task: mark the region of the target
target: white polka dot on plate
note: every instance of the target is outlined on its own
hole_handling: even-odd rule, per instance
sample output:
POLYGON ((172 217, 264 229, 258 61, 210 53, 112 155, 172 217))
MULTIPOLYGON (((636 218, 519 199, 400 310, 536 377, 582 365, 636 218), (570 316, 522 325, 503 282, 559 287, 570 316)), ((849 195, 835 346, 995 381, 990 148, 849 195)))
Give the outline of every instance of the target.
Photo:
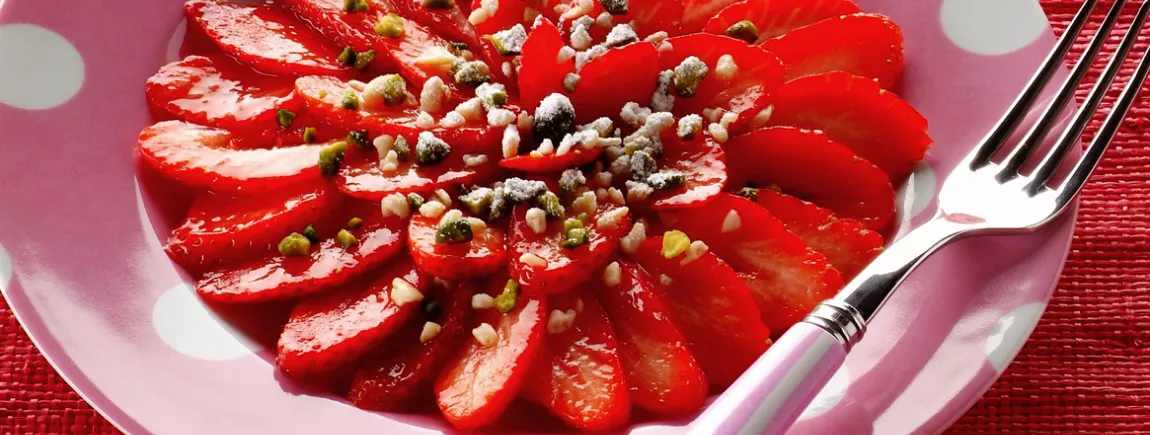
POLYGON ((0 103, 27 110, 38 110, 49 109, 65 103, 78 93, 84 81, 85 67, 83 59, 75 47, 62 36, 46 28, 32 24, 14 23, 0 25, 0 79, 0 103))
POLYGON ((846 366, 842 366, 832 377, 820 392, 816 396, 811 403, 800 416, 798 420, 802 420, 819 416, 833 409, 845 395, 850 383, 850 375, 846 366))
POLYGON ((1045 308, 1045 303, 1029 303, 1010 312, 997 321, 986 340, 985 346, 988 362, 1001 374, 1017 354, 1037 324, 1045 308))
POLYGON ((933 170, 924 160, 916 169, 897 193, 896 203, 899 208, 900 215, 905 219, 912 218, 923 212, 935 197, 937 179, 933 170))
POLYGON ((157 333, 165 343, 179 352, 195 358, 213 361, 222 361, 235 359, 251 354, 253 349, 258 349, 258 345, 251 343, 241 334, 232 331, 203 303, 190 286, 182 284, 165 291, 158 299, 153 309, 153 325, 157 333))
POLYGON ((0 244, 0 292, 4 292, 8 289, 12 275, 13 269, 10 256, 3 246, 0 244))
POLYGON ((978 54, 991 55, 998 55, 1010 53, 1025 47, 1038 39, 1049 28, 1046 16, 1037 0, 943 0, 940 17, 943 31, 951 41, 964 50, 978 54))

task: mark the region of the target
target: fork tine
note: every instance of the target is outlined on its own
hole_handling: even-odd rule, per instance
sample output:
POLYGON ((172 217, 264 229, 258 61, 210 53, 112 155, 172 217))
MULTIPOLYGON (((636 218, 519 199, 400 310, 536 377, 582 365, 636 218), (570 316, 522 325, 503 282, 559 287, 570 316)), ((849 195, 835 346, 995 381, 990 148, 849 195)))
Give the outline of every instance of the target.
POLYGON ((1024 136, 1019 145, 1012 150, 1004 160, 1003 168, 997 177, 1001 182, 1017 177, 1022 167, 1049 134, 1057 122, 1061 113, 1074 98, 1076 90, 1093 65, 1096 58, 1105 44, 1108 36, 1119 18, 1127 0, 1117 0, 1113 5, 1107 16, 1082 57, 1075 66, 1050 105, 1045 109, 1036 125, 1024 136))
POLYGON ((1086 25, 1093 10, 1098 0, 1086 0, 1070 24, 1052 52, 1048 56, 1040 70, 1032 77, 1025 90, 1015 101, 1008 112, 1000 120, 989 135, 984 138, 971 163, 973 168, 977 168, 989 162, 990 157, 1007 141, 1025 117, 1055 73, 1061 68, 1062 62, 1073 45, 1077 37, 1086 25))
MULTIPOLYGON (((1057 141, 1055 146, 1039 165, 1025 189, 1029 194, 1034 195, 1042 191, 1069 151, 1075 145, 1100 105, 1134 45, 1150 13, 1150 2, 1143 2, 1128 32, 1124 37, 1119 48, 1111 59, 1098 83, 1092 90, 1083 106, 1076 114, 1071 125, 1057 141)), ((1150 70, 1150 47, 1144 54, 1130 80, 1094 140, 1089 146, 1082 159, 1075 166, 1071 174, 1059 189, 1061 198, 1070 192, 1067 200, 1078 191, 1089 176, 1114 137, 1142 87, 1150 70)))

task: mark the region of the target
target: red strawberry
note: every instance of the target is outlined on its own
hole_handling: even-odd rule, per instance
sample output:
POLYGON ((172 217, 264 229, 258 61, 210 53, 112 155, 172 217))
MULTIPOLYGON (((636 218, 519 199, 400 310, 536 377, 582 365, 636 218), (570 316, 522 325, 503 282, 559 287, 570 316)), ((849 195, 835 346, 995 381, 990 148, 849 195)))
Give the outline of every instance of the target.
POLYGON ((758 43, 830 18, 861 12, 859 8, 850 0, 773 0, 771 1, 745 1, 728 6, 708 21, 705 28, 707 33, 724 34, 731 25, 744 20, 749 20, 755 25, 759 33, 758 43))
POLYGON ((197 284, 197 292, 207 300, 231 303, 253 303, 288 299, 315 294, 346 283, 373 272, 378 267, 399 253, 402 245, 402 223, 395 219, 383 219, 376 215, 363 215, 364 222, 361 228, 353 232, 357 235, 358 245, 345 248, 335 239, 327 239, 312 247, 308 257, 286 257, 275 251, 271 257, 260 258, 206 273, 197 284))
POLYGON ((881 230, 889 223, 894 214, 894 191, 884 173, 868 161, 858 158, 852 151, 830 140, 822 133, 786 127, 778 127, 759 130, 732 140, 723 146, 728 157, 730 186, 743 186, 750 182, 760 185, 776 185, 786 192, 832 210, 840 216, 858 220, 869 229, 881 230))
MULTIPOLYGON (((367 157, 362 153, 354 160, 346 162, 336 180, 339 187, 344 193, 356 197, 372 200, 378 200, 393 193, 424 193, 461 184, 472 183, 486 173, 469 167, 463 162, 463 153, 453 153, 445 161, 433 166, 420 166, 413 163, 405 162, 400 164, 397 172, 386 174, 381 170, 379 160, 367 157)), ((494 168, 493 164, 487 163, 488 168, 494 168)), ((496 156, 488 156, 490 161, 496 156)))
POLYGON ((686 181, 683 186, 675 189, 657 191, 652 197, 653 208, 657 210, 668 210, 680 208, 696 207, 711 200, 720 193, 727 181, 726 158, 722 147, 713 141, 709 135, 699 134, 694 140, 683 140, 673 134, 662 134, 664 146, 663 167, 686 175, 686 181))
POLYGON ((549 323, 544 343, 530 370, 522 392, 525 398, 539 404, 570 427, 588 431, 603 431, 625 425, 630 416, 631 403, 618 352, 614 330, 605 312, 593 295, 585 290, 580 289, 571 292, 549 296, 547 306, 555 313, 576 314, 573 322, 565 331, 560 325, 549 323))
POLYGON ((672 321, 671 307, 662 288, 658 287, 647 273, 632 263, 619 260, 620 278, 617 285, 605 285, 602 274, 596 273, 588 283, 601 301, 615 327, 620 359, 630 389, 632 401, 640 408, 661 415, 676 416, 689 414, 700 410, 707 395, 707 380, 691 352, 683 335, 672 321))
POLYGON ((348 76, 353 70, 336 62, 339 51, 311 29, 300 24, 280 8, 266 5, 252 6, 226 2, 199 0, 192 0, 184 4, 189 23, 195 24, 225 52, 242 62, 264 72, 275 75, 307 75, 314 74, 348 76))
MULTIPOLYGON (((518 24, 522 24, 529 29, 532 23, 525 19, 525 10, 529 7, 539 12, 540 8, 539 5, 526 1, 515 0, 504 2, 500 1, 494 13, 473 26, 480 35, 490 35, 502 30, 508 29, 518 24)), ((474 11, 482 8, 483 0, 472 0, 470 3, 470 10, 474 11)))
MULTIPOLYGON (((611 16, 611 27, 597 25, 588 30, 594 41, 603 41, 614 25, 626 23, 631 25, 636 32, 641 38, 659 31, 665 31, 671 34, 677 34, 679 25, 684 13, 684 7, 681 1, 673 0, 628 0, 628 13, 611 16)), ((593 7, 586 15, 593 18, 598 17, 606 11, 601 2, 594 2, 593 7)), ((565 18, 563 23, 567 29, 573 19, 565 18)), ((569 2, 572 9, 578 7, 579 0, 569 2)))
POLYGON ((590 149, 585 149, 577 144, 570 152, 561 156, 553 154, 536 156, 528 154, 521 155, 511 158, 499 160, 499 166, 510 169, 532 173, 552 173, 561 171, 568 168, 578 167, 596 161, 603 153, 603 147, 594 147, 590 149))
POLYGON ((473 233, 473 239, 469 242, 457 244, 435 242, 441 218, 430 218, 417 215, 412 217, 409 225, 408 246, 411 254, 420 270, 433 276, 445 279, 460 279, 484 277, 502 269, 507 263, 507 250, 504 244, 504 231, 496 226, 488 226, 481 232, 473 233))
MULTIPOLYGON (((429 28, 432 32, 451 40, 463 42, 473 49, 477 49, 481 44, 475 28, 468 21, 467 15, 463 12, 457 3, 445 8, 432 8, 424 6, 421 1, 405 0, 371 0, 372 5, 381 7, 429 28)), ((515 7, 508 4, 509 9, 515 7)))
POLYGON ((311 375, 324 374, 352 362, 369 351, 389 336, 420 310, 420 302, 401 302, 393 299, 394 280, 403 280, 423 293, 429 288, 428 280, 420 276, 408 259, 402 259, 393 263, 369 284, 357 282, 329 293, 304 299, 294 308, 277 345, 278 353, 275 365, 292 378, 305 378, 311 375))
MULTIPOLYGON (((356 406, 362 409, 381 411, 398 411, 410 409, 413 399, 421 399, 424 394, 430 393, 433 378, 455 353, 464 340, 470 339, 467 320, 471 312, 471 296, 475 293, 470 284, 462 283, 450 289, 440 289, 431 293, 441 312, 437 318, 417 316, 416 320, 398 332, 378 348, 384 350, 378 354, 365 357, 356 372, 347 397, 356 406), (434 322, 441 327, 440 331, 426 342, 421 341, 425 322, 434 322)), ((422 307, 430 306, 426 298, 422 307)))
POLYGON ((567 74, 575 72, 574 57, 560 61, 559 54, 564 43, 559 31, 551 21, 544 19, 537 19, 522 47, 521 65, 518 75, 518 84, 522 108, 533 113, 541 101, 550 94, 563 91, 563 81, 567 74))
POLYGON ((723 194, 706 207, 680 210, 673 213, 660 214, 667 227, 682 230, 694 240, 701 240, 716 254, 736 270, 743 273, 743 279, 751 291, 761 312, 763 322, 774 334, 779 335, 810 312, 818 303, 834 295, 843 285, 841 275, 829 264, 824 256, 808 248, 802 240, 787 230, 784 225, 763 208, 744 198, 723 194))
POLYGON ((186 267, 197 269, 219 263, 255 255, 261 256, 271 250, 287 234, 303 230, 307 225, 315 224, 338 204, 338 198, 325 187, 307 186, 284 191, 241 196, 219 195, 211 193, 201 193, 192 204, 185 221, 181 226, 172 231, 165 250, 171 258, 186 267))
POLYGON ((787 68, 786 79, 790 80, 800 77, 834 71, 845 71, 861 77, 872 78, 883 88, 891 88, 899 79, 903 66, 903 38, 900 28, 888 18, 881 15, 860 13, 822 21, 763 42, 762 46, 779 57, 787 68))
POLYGON ((880 234, 865 228, 862 224, 853 219, 836 217, 832 212, 794 197, 768 189, 757 189, 757 202, 783 223, 792 232, 804 240, 809 247, 826 256, 828 260, 848 280, 852 278, 883 251, 884 240, 880 234))
POLYGON ((707 34, 695 34, 668 39, 663 45, 669 44, 670 49, 660 49, 660 70, 674 69, 687 58, 693 56, 704 62, 710 69, 692 97, 683 97, 676 95, 677 91, 672 84, 669 90, 675 97, 673 109, 676 116, 702 113, 706 109, 719 108, 738 114, 738 119, 728 129, 734 132, 741 132, 750 121, 771 102, 772 96, 783 83, 784 67, 777 57, 758 46, 751 46, 742 41, 724 36, 707 34), (718 60, 725 55, 730 55, 737 67, 730 78, 722 79, 717 69, 718 60))
POLYGON ((526 292, 552 294, 564 292, 587 280, 587 272, 602 267, 618 248, 619 238, 630 230, 631 217, 625 214, 613 228, 602 228, 597 221, 603 215, 617 209, 614 204, 603 204, 585 223, 589 242, 574 248, 565 248, 559 244, 567 238, 564 228, 564 219, 550 219, 543 234, 535 234, 525 217, 530 206, 524 204, 515 207, 510 224, 511 233, 509 242, 511 254, 510 272, 513 278, 517 280, 526 292), (548 263, 542 267, 525 263, 522 257, 527 254, 533 254, 548 263))
POLYGON ((268 129, 233 131, 233 137, 230 147, 237 149, 275 148, 288 147, 312 143, 331 143, 336 141, 343 140, 347 137, 348 129, 329 125, 325 120, 318 117, 306 109, 298 112, 292 112, 296 115, 288 129, 278 125, 268 129), (315 137, 309 142, 305 141, 305 133, 309 128, 314 130, 315 137))
POLYGON ((294 185, 311 183, 318 184, 321 177, 316 165, 322 145, 312 145, 273 149, 234 150, 227 147, 233 138, 232 134, 224 130, 200 126, 178 121, 165 121, 146 128, 141 133, 138 140, 138 149, 144 161, 161 173, 190 187, 222 192, 258 193, 294 185))
POLYGON ((749 290, 734 270, 713 253, 707 252, 686 264, 683 255, 668 260, 661 254, 663 239, 658 237, 645 240, 635 255, 639 264, 653 276, 657 276, 663 285, 673 312, 673 318, 686 337, 696 358, 712 385, 724 387, 734 382, 769 347, 771 334, 761 319, 761 315, 749 290))
POLYGON ((639 102, 645 105, 650 102, 650 97, 656 90, 659 71, 659 53, 651 43, 635 43, 612 49, 586 63, 578 73, 580 78, 569 98, 576 109, 577 122, 586 123, 602 117, 618 117, 621 108, 628 102, 639 102))
MULTIPOLYGON (((474 339, 467 340, 463 350, 448 365, 435 381, 435 390, 440 411, 451 424, 460 429, 467 430, 482 427, 495 421, 519 393, 534 359, 542 347, 546 320, 546 301, 525 293, 519 296, 515 309, 506 314, 501 314, 498 310, 488 309, 479 313, 480 321, 494 328, 499 340, 489 348, 474 339)), ((507 280, 500 278, 492 280, 489 295, 496 296, 501 293, 507 280)))
POLYGON ((774 109, 769 124, 822 130, 832 139, 848 147, 861 157, 870 161, 885 171, 894 183, 902 183, 922 157, 932 141, 927 132, 927 120, 905 101, 894 94, 884 90, 872 80, 841 72, 832 72, 797 79, 788 83, 779 90, 773 103, 774 109))
MULTIPOLYGON (((671 33, 674 34, 689 34, 701 32, 705 25, 716 15, 733 4, 742 4, 740 3, 735 3, 739 0, 684 0, 684 11, 682 21, 680 25, 679 33, 671 33)), ((749 3, 749 1, 745 1, 742 3, 749 3)))
POLYGON ((260 130, 279 128, 276 111, 280 109, 297 112, 303 108, 303 101, 294 95, 291 79, 268 76, 256 73, 228 58, 221 56, 204 57, 200 56, 190 56, 181 61, 166 65, 147 81, 145 91, 151 105, 170 114, 177 119, 193 123, 229 129, 260 130))

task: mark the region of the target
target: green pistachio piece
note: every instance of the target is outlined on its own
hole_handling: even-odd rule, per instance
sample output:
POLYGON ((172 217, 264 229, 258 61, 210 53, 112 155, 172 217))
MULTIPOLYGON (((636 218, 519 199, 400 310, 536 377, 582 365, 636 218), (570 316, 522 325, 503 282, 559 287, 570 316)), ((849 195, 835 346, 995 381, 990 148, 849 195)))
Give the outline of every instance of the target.
POLYGON ((737 195, 748 199, 756 203, 759 193, 758 189, 749 187, 741 189, 737 192, 737 195))
POLYGON ((282 109, 278 109, 276 113, 277 121, 281 127, 286 129, 291 127, 291 125, 296 116, 294 112, 282 109))
POLYGON ((395 13, 389 13, 382 17, 374 26, 375 33, 381 36, 392 38, 401 38, 404 34, 404 19, 395 13))
POLYGON ((469 61, 461 64, 457 67, 454 73, 454 80, 459 84, 476 88, 482 84, 490 82, 491 80, 489 67, 483 61, 469 61))
POLYGON ((441 244, 450 244, 465 243, 469 242, 473 239, 473 235, 470 223, 465 219, 450 219, 440 225, 436 233, 436 243, 441 244))
POLYGON ((337 174, 344 159, 344 156, 348 146, 346 142, 340 141, 321 149, 318 161, 318 167, 322 176, 326 178, 332 178, 337 174))
POLYGON ((417 162, 422 165, 434 165, 440 163, 450 154, 451 150, 450 145, 430 132, 425 131, 420 133, 416 146, 415 154, 417 162))
POLYGON ((458 198, 473 215, 480 216, 485 216, 489 214, 494 195, 494 190, 486 187, 479 187, 458 198))
POLYGON ((725 32, 727 36, 745 41, 749 44, 754 44, 759 39, 759 32, 756 25, 749 20, 742 20, 728 27, 725 32))
POLYGON ((337 61, 341 64, 348 66, 352 66, 355 65, 357 56, 354 50, 350 47, 345 47, 337 58, 337 61))
POLYGON ((316 142, 317 138, 317 131, 315 127, 306 127, 303 133, 303 141, 306 143, 312 143, 316 142))
POLYGON ((281 254, 287 256, 306 256, 310 252, 311 242, 307 237, 299 233, 292 233, 280 241, 277 247, 281 254))
POLYGON ((574 249, 589 242, 589 231, 585 228, 573 228, 566 231, 566 238, 560 242, 560 246, 567 249, 574 249))
POLYGON ((320 240, 315 229, 313 225, 307 225, 303 230, 302 234, 312 243, 318 243, 320 240))
POLYGON ((348 222, 346 226, 350 229, 353 230, 359 229, 363 224, 363 219, 358 217, 352 217, 348 222))
POLYGON ((558 196, 554 193, 548 191, 534 198, 535 205, 543 209, 548 218, 562 218, 565 214, 565 210, 558 196))
POLYGON ((346 141, 362 150, 370 150, 374 148, 373 144, 369 137, 370 133, 366 130, 354 130, 349 132, 346 141))
POLYGON ((425 199, 420 195, 416 193, 409 193, 406 197, 410 207, 413 210, 417 210, 425 203, 425 199))
POLYGON ((680 172, 658 172, 648 176, 646 183, 656 190, 667 190, 679 188, 685 184, 686 180, 686 175, 680 172))
POLYGON ((686 98, 694 96, 702 80, 707 76, 709 69, 705 63, 695 56, 689 56, 678 65, 674 69, 673 83, 678 96, 686 98))
POLYGON ((408 141, 402 136, 397 136, 395 141, 392 146, 392 150, 396 151, 399 161, 405 162, 409 160, 411 149, 408 141))
POLYGON ((356 54, 355 59, 352 65, 355 69, 360 70, 364 70, 375 58, 376 54, 374 50, 370 50, 365 52, 359 53, 356 54))
POLYGON ((383 90, 384 96, 384 102, 386 106, 394 106, 402 104, 407 100, 407 92, 406 81, 398 74, 389 74, 384 76, 384 86, 383 90))
POLYGON ((629 0, 599 0, 599 2, 608 13, 612 15, 626 15, 629 11, 629 0))
POLYGON ((336 239, 344 249, 360 244, 356 236, 346 229, 342 229, 337 234, 336 239))
POLYGON ((368 10, 370 6, 367 0, 344 0, 343 10, 348 13, 355 13, 362 12, 368 10))
POLYGON ((353 90, 348 90, 342 98, 340 103, 341 107, 347 110, 358 110, 360 104, 360 100, 358 94, 353 90))
POLYGON ((501 313, 506 314, 514 310, 517 304, 520 293, 520 285, 513 279, 508 281, 502 293, 495 298, 494 299, 494 307, 501 313))
POLYGON ((681 231, 675 230, 664 233, 661 254, 667 259, 672 259, 684 253, 689 248, 691 241, 687 235, 681 231))

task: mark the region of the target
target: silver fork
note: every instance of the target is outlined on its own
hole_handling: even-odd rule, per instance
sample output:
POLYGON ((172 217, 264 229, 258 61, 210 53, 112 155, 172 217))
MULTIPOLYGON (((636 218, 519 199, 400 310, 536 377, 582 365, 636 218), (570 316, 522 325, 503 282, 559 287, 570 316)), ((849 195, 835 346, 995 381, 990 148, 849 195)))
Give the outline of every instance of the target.
POLYGON ((750 368, 690 427, 689 434, 723 435, 780 434, 789 427, 842 364, 849 349, 862 338, 867 325, 909 273, 928 256, 956 239, 977 235, 1026 233, 1034 230, 1060 215, 1076 197, 1113 139, 1150 71, 1150 49, 1145 53, 1097 135, 1062 183, 1055 185, 1052 179, 1096 112, 1150 14, 1150 1, 1142 3, 1128 32, 1088 98, 1050 150, 1041 155, 1035 155, 1044 138, 1048 136, 1096 58, 1128 0, 1116 0, 1081 60, 1031 130, 1002 159, 995 159, 1033 107, 1063 61, 1097 5, 1097 0, 1087 0, 1039 71, 988 136, 945 181, 938 198, 938 214, 890 246, 835 297, 818 305, 810 315, 789 330, 750 368), (1032 172, 1022 170, 1038 161, 1032 172))

